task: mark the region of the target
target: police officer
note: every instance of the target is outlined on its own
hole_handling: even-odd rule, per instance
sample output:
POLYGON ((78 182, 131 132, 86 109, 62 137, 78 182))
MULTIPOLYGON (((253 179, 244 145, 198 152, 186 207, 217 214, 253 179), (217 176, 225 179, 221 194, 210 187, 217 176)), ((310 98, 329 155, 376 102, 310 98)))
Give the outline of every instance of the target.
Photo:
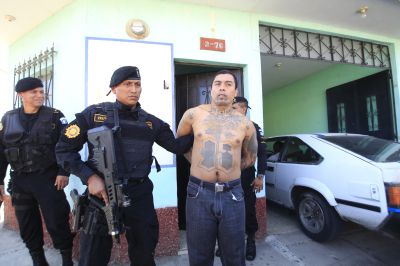
MULTIPOLYGON (((155 265, 154 258, 154 251, 158 241, 159 225, 154 207, 152 194, 153 184, 148 177, 153 159, 152 154, 152 146, 154 142, 171 152, 178 153, 183 153, 191 148, 193 141, 193 137, 175 138, 168 124, 143 110, 138 102, 142 90, 139 69, 133 66, 124 66, 114 71, 109 86, 116 97, 116 102, 112 103, 108 102, 92 105, 76 115, 76 120, 72 121, 65 129, 56 148, 58 162, 69 171, 79 177, 88 187, 88 192, 107 203, 108 199, 103 179, 99 176, 91 162, 92 156, 92 146, 89 142, 89 158, 87 162, 83 162, 78 153, 87 141, 87 130, 103 125, 113 128, 116 124, 116 118, 121 129, 114 136, 115 150, 117 159, 118 177, 123 179, 125 195, 129 197, 131 204, 127 207, 122 208, 122 217, 126 230, 126 236, 128 243, 128 253, 132 264, 136 266, 144 266, 155 265)), ((80 256, 79 265, 107 265, 110 259, 112 244, 112 240, 107 231, 105 219, 103 212, 101 218, 95 219, 99 222, 94 226, 96 230, 84 230, 80 232, 80 256)), ((94 216, 96 207, 89 204, 86 211, 84 220, 94 216)), ((88 228, 86 223, 83 228, 88 228)))
POLYGON ((62 129, 67 123, 63 115, 59 110, 44 106, 44 92, 41 80, 33 77, 27 77, 18 81, 16 85, 15 90, 22 100, 22 107, 8 112, 3 117, 0 124, 0 201, 4 194, 4 177, 9 163, 11 167, 12 190, 11 197, 20 230, 20 235, 29 251, 33 261, 33 265, 48 265, 43 251, 43 234, 42 221, 39 205, 48 231, 52 239, 54 247, 61 252, 63 265, 73 265, 72 258, 72 237, 69 225, 69 217, 70 209, 63 188, 68 185, 69 173, 57 166, 54 150, 62 129))
MULTIPOLYGON (((258 229, 258 225, 255 206, 256 202, 256 196, 255 192, 260 192, 263 188, 263 180, 266 167, 266 162, 267 156, 265 144, 262 140, 261 128, 254 121, 253 123, 256 129, 258 146, 257 157, 257 176, 256 174, 256 170, 254 166, 241 170, 241 183, 244 191, 245 207, 246 219, 245 219, 247 239, 246 246, 246 260, 252 261, 255 259, 256 255, 255 234, 258 229)), ((240 96, 234 97, 233 108, 235 109, 244 115, 246 115, 249 107, 247 99, 240 96)), ((219 250, 216 251, 218 256, 219 250)))

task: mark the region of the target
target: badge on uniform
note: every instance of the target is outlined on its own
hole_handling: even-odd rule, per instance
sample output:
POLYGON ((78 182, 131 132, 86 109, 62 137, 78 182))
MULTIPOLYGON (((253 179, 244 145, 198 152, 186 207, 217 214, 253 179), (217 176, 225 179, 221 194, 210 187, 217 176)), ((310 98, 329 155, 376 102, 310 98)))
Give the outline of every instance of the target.
POLYGON ((99 114, 95 114, 94 117, 94 122, 103 122, 107 119, 107 115, 99 114))
POLYGON ((75 124, 68 126, 65 132, 65 136, 68 138, 76 138, 80 133, 80 129, 78 125, 75 124))
POLYGON ((145 122, 150 129, 153 129, 153 126, 151 121, 147 121, 145 122))
POLYGON ((68 122, 66 118, 65 117, 61 117, 60 120, 61 124, 66 125, 68 124, 68 122))
POLYGON ((3 127, 3 125, 1 121, 0 123, 0 131, 2 131, 3 127))

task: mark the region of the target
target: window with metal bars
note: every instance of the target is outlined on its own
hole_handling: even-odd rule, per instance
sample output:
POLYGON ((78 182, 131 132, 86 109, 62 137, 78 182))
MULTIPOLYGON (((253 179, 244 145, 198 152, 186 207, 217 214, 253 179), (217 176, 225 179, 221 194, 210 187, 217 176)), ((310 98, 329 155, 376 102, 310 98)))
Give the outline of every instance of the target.
POLYGON ((44 86, 45 98, 44 105, 46 106, 53 107, 53 99, 54 77, 54 58, 55 54, 54 45, 52 47, 47 49, 32 57, 27 60, 24 60, 24 63, 21 63, 14 68, 14 75, 13 98, 13 108, 15 109, 21 107, 21 101, 18 95, 15 91, 15 86, 18 81, 23 78, 28 77, 33 77, 38 78, 42 80, 44 86))

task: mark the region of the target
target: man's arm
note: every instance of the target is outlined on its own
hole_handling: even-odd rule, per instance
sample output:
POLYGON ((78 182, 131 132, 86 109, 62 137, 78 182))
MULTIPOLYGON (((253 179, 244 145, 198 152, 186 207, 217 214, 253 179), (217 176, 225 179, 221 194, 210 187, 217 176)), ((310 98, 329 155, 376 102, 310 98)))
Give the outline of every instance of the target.
MULTIPOLYGON (((192 128, 194 117, 195 110, 196 109, 192 108, 186 111, 183 116, 179 123, 177 131, 177 137, 189 134, 193 134, 193 126, 192 128)), ((191 163, 191 155, 192 149, 189 150, 189 151, 184 154, 185 158, 191 163)))
MULTIPOLYGON (((68 123, 64 115, 61 111, 57 110, 55 110, 54 115, 54 119, 53 124, 54 122, 55 126, 54 132, 57 140, 58 140, 64 128, 68 123)), ((69 172, 65 171, 62 167, 58 167, 58 171, 54 186, 56 186, 57 190, 61 190, 65 188, 68 185, 69 181, 69 172)))
POLYGON ((4 189, 4 179, 5 177, 8 164, 8 163, 4 154, 4 150, 5 148, 2 142, 4 129, 3 127, 4 125, 4 117, 0 123, 0 201, 3 201, 4 189))
POLYGON ((244 169, 254 165, 257 155, 257 147, 258 149, 257 141, 257 137, 255 128, 252 122, 247 119, 246 120, 246 133, 242 146, 242 148, 241 169, 244 169))
POLYGON ((57 160, 59 166, 64 169, 68 172, 73 174, 77 176, 81 179, 84 184, 87 184, 88 178, 96 173, 82 161, 79 152, 87 140, 87 131, 89 127, 88 122, 84 118, 83 114, 77 114, 77 119, 73 121, 69 124, 63 129, 58 142, 55 149, 57 160))
POLYGON ((191 134, 193 133, 193 129, 192 126, 194 118, 194 112, 195 114, 194 108, 191 108, 186 111, 183 116, 179 123, 177 131, 177 135, 178 137, 186 135, 191 134))
POLYGON ((260 127, 255 123, 253 122, 254 125, 256 130, 257 138, 258 149, 257 152, 257 174, 256 178, 252 183, 253 186, 255 191, 258 192, 262 190, 263 188, 263 183, 264 175, 266 168, 266 162, 267 158, 266 145, 263 139, 262 131, 260 127))

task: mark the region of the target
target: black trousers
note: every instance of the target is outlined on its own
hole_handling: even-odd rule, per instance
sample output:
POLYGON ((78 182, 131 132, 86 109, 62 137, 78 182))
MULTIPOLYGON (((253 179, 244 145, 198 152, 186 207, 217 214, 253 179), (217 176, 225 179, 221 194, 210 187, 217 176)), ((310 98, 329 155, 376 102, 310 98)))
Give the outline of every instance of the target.
POLYGON ((44 244, 42 222, 40 211, 41 210, 47 230, 52 238, 53 244, 56 249, 71 249, 72 245, 73 237, 70 230, 69 223, 69 218, 70 208, 63 190, 58 191, 54 185, 57 174, 57 168, 52 168, 43 173, 29 174, 19 174, 13 173, 12 178, 13 182, 12 187, 12 201, 20 230, 20 235, 29 251, 33 252, 41 250, 44 244))
MULTIPOLYGON (((128 184, 124 191, 131 198, 131 205, 122 209, 122 215, 124 224, 126 228, 125 236, 128 243, 128 253, 132 265, 139 266, 151 266, 155 265, 154 256, 155 249, 158 242, 159 232, 159 224, 154 206, 152 193, 153 189, 153 184, 150 179, 146 178, 144 182, 139 184, 128 184)), ((80 233, 80 255, 79 266, 96 266, 107 265, 111 257, 112 243, 112 237, 106 234, 107 230, 99 228, 98 234, 86 234, 83 232, 80 233)), ((105 217, 103 217, 100 222, 105 226, 105 217)))
POLYGON ((245 214, 246 216, 245 223, 246 235, 254 235, 258 229, 258 224, 256 214, 256 194, 251 184, 255 178, 255 169, 252 167, 242 170, 241 175, 241 179, 242 187, 244 192, 245 206, 245 214))

